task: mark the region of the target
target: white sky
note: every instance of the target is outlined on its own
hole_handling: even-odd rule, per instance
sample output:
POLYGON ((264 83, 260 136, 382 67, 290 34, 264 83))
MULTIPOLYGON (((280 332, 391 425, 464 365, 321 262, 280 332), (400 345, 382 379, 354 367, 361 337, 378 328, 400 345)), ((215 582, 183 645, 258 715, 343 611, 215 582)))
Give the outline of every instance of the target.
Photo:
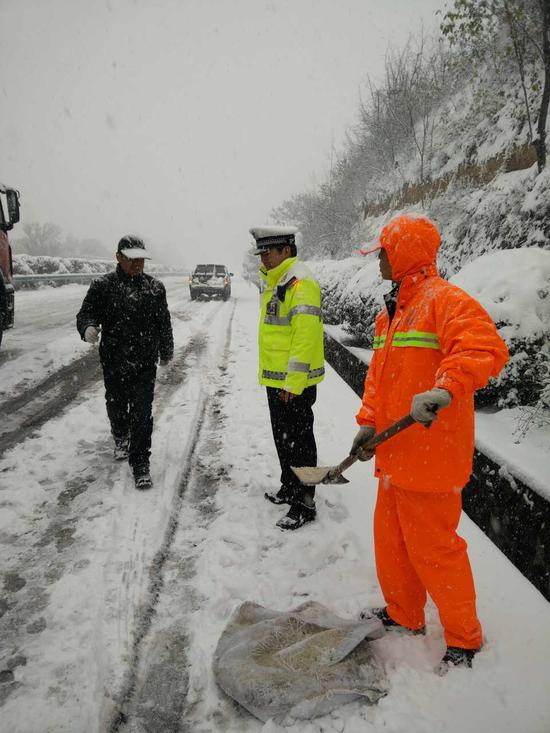
POLYGON ((270 211, 286 199, 321 182, 328 167, 333 143, 338 149, 356 114, 360 87, 367 75, 380 76, 388 44, 401 46, 409 34, 436 27, 440 19, 433 14, 444 6, 444 0, 91 0, 0 0, 1 38, 0 53, 0 180, 21 189, 24 221, 51 221, 79 237, 98 237, 108 246, 130 231, 145 237, 163 261, 189 264, 212 258, 237 268, 249 243, 248 227, 267 221, 270 211))

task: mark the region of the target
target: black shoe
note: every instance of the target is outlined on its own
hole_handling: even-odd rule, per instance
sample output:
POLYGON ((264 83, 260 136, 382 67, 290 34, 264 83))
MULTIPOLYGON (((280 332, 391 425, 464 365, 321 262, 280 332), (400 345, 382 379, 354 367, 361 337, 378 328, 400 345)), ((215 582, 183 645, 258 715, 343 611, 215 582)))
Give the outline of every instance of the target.
POLYGON ((265 492, 264 497, 269 501, 274 504, 279 505, 287 503, 287 504, 291 504, 292 497, 292 493, 286 486, 281 486, 277 492, 265 492))
POLYGON ((378 618, 383 623, 384 627, 392 630, 405 632, 412 635, 425 635, 426 631, 425 626, 418 629, 411 629, 400 624, 395 621, 388 615, 386 607, 367 609, 360 613, 360 619, 365 620, 374 617, 378 618))
POLYGON ((115 460, 127 460, 129 453, 129 437, 127 436, 117 437, 113 436, 115 445, 114 450, 114 456, 115 460))
POLYGON ((441 661, 435 671, 441 676, 447 673, 450 669, 454 667, 471 668, 473 659, 475 655, 480 649, 467 649, 449 646, 447 649, 441 661))
POLYGON ((135 488, 138 490, 146 490, 151 489, 153 485, 151 477, 148 468, 142 468, 134 471, 135 488))
POLYGON ((306 505, 302 503, 293 503, 286 515, 276 522, 276 526, 286 530, 294 530, 299 528, 308 522, 314 521, 316 517, 316 511, 315 504, 311 505, 306 505))

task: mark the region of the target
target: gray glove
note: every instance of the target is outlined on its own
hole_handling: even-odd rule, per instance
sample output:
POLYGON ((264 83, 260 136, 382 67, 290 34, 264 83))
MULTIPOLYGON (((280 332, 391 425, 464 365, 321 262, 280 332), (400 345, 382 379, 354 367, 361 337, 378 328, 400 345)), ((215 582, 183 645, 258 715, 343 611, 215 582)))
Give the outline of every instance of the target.
POLYGON ((361 448, 375 435, 375 430, 374 426, 361 426, 353 441, 350 451, 350 455, 356 455, 360 461, 365 461, 370 460, 373 456, 376 450, 361 448))
POLYGON ((85 330, 84 335, 84 339, 86 342, 94 344, 98 342, 99 338, 100 329, 95 326, 88 326, 85 330))
POLYGON ((434 389, 414 395, 411 406, 410 413, 414 420, 426 426, 430 426, 432 422, 436 419, 438 410, 450 405, 452 398, 451 394, 446 390, 441 388, 432 388, 434 389))

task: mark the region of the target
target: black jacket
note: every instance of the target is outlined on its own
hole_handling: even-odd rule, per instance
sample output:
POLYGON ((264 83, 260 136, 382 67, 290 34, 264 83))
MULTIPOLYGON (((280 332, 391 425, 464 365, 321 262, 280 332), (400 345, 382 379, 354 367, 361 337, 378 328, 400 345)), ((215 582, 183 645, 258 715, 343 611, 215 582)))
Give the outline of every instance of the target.
POLYGON ((101 326, 100 359, 104 367, 114 371, 135 373, 154 366, 159 358, 163 360, 173 358, 173 339, 170 315, 168 310, 165 287, 161 282, 147 274, 130 277, 118 266, 116 270, 92 282, 77 317, 77 328, 83 340, 87 326, 101 326))

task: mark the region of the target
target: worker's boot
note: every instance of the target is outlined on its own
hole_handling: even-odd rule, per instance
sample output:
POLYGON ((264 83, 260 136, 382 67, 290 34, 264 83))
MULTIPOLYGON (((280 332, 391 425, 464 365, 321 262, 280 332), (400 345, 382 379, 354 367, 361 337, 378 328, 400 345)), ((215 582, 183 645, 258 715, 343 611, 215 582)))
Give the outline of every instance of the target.
POLYGON ((413 635, 425 635, 426 632, 425 625, 417 629, 411 629, 395 622, 388 614, 385 606, 380 608, 373 608, 364 610, 360 614, 360 619, 365 620, 374 617, 378 618, 381 621, 385 628, 406 633, 413 635))
POLYGON ((473 659, 475 655, 480 649, 468 649, 449 646, 447 649, 441 661, 435 670, 438 675, 443 676, 453 667, 471 668, 473 659))

